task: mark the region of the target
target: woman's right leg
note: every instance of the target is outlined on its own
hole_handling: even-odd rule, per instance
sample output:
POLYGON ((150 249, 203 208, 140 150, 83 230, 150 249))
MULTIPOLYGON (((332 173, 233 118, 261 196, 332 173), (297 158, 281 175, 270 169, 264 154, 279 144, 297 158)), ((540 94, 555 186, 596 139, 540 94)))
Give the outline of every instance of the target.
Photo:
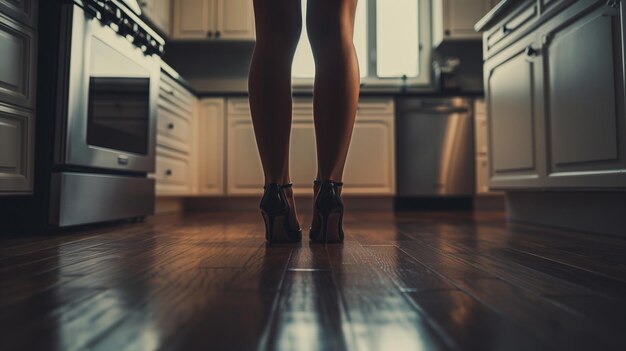
MULTIPOLYGON (((253 124, 258 148, 263 167, 266 185, 271 183, 284 184, 290 182, 288 161, 292 111, 291 70, 293 58, 300 37, 302 25, 301 4, 300 0, 254 0, 254 7, 256 26, 256 43, 251 64, 249 76, 249 97, 253 124)), ((297 220, 292 191, 288 187, 285 191, 294 214, 290 220, 293 229, 297 227, 297 220)))

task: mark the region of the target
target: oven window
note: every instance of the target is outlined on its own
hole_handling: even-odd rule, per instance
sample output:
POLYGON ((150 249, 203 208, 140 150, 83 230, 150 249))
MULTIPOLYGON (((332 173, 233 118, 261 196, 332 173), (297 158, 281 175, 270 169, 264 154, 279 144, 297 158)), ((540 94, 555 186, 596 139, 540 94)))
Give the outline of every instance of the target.
POLYGON ((148 155, 150 123, 150 80, 149 75, 144 68, 110 46, 97 38, 92 38, 91 65, 89 83, 87 141, 88 145, 111 149, 118 151, 144 155, 148 155))
POLYGON ((144 155, 148 153, 149 107, 150 80, 146 78, 107 78, 91 77, 89 85, 89 100, 87 140, 88 144, 111 149, 144 155))

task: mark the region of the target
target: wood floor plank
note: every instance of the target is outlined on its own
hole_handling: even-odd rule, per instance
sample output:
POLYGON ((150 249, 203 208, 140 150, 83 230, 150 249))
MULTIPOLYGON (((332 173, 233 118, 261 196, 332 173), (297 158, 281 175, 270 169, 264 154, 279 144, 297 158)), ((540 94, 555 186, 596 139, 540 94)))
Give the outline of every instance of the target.
POLYGON ((551 350, 551 347, 524 330, 516 327, 501 316, 461 291, 430 291, 415 293, 407 293, 417 306, 421 309, 437 324, 438 328, 448 335, 454 342, 455 348, 461 350, 551 350))
POLYGON ((271 323, 265 347, 270 350, 348 350, 353 343, 351 329, 344 330, 344 325, 347 325, 342 301, 335 285, 331 271, 288 271, 280 293, 278 308, 271 323))
MULTIPOLYGON (((622 350, 626 348, 626 278, 626 239, 506 223, 503 212, 442 211, 434 212, 349 211, 345 218, 346 241, 341 245, 315 245, 305 241, 299 245, 265 246, 263 225, 257 211, 224 211, 178 215, 158 216, 141 223, 83 228, 52 236, 0 238, 0 350, 23 349, 106 350, 129 349, 202 350, 271 350, 275 349, 320 350, 386 350, 591 349, 622 350)), ((303 229, 308 226, 310 213, 300 216, 303 229)))

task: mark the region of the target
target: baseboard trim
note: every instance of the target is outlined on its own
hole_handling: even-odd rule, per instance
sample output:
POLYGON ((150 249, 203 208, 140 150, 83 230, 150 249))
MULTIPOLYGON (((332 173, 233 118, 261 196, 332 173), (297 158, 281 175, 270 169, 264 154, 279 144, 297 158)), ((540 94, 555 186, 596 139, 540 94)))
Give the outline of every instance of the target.
POLYGON ((508 192, 506 196, 506 206, 507 220, 514 222, 574 230, 583 232, 622 236, 626 236, 626 192, 508 192))
POLYGON ((159 214, 166 214, 182 212, 186 209, 184 207, 185 203, 183 198, 173 197, 157 197, 155 203, 155 208, 154 213, 158 215, 159 214))

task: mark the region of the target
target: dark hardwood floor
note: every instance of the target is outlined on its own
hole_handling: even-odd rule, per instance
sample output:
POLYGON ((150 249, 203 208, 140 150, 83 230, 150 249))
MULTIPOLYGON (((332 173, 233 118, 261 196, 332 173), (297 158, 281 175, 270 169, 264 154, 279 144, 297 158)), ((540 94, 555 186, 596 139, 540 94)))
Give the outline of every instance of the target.
MULTIPOLYGON (((626 350, 626 239, 506 224, 502 212, 352 212, 346 216, 346 242, 342 245, 319 246, 305 242, 300 245, 266 247, 263 241, 263 228, 260 215, 248 212, 224 212, 150 218, 146 223, 111 226, 54 236, 0 238, 0 350, 455 350, 626 350)), ((308 225, 308 216, 303 216, 303 228, 308 225)))

